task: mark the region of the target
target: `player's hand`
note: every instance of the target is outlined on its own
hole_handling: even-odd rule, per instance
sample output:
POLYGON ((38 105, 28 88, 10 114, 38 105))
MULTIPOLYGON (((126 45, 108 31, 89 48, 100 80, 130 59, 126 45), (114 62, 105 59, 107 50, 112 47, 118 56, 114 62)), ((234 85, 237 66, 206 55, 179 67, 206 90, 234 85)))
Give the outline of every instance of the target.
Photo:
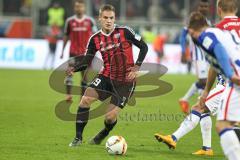
POLYGON ((237 85, 240 86, 240 77, 234 74, 231 79, 232 82, 237 85))
POLYGON ((129 80, 134 80, 137 76, 138 72, 140 68, 140 66, 136 65, 135 66, 130 68, 130 72, 127 77, 129 80))
POLYGON ((199 98, 198 104, 202 107, 206 106, 205 105, 206 100, 208 96, 209 92, 208 92, 204 90, 202 94, 199 98))
POLYGON ((66 71, 66 73, 68 76, 72 76, 74 73, 74 67, 68 67, 66 71))
POLYGON ((184 65, 185 64, 187 63, 187 59, 185 54, 183 53, 182 52, 181 61, 184 65))

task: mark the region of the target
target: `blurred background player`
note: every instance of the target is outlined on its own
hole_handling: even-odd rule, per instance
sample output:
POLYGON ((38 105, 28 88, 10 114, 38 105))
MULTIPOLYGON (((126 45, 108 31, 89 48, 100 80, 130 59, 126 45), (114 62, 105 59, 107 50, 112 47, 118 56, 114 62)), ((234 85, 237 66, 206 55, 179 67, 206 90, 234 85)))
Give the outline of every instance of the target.
POLYGON ((46 57, 44 65, 44 69, 48 69, 48 68, 52 69, 54 68, 55 56, 57 44, 57 41, 61 39, 62 37, 62 31, 60 27, 58 25, 54 24, 50 26, 48 26, 47 31, 45 37, 45 39, 47 39, 49 43, 49 52, 47 56, 46 57), (48 64, 50 58, 50 67, 48 67, 48 64))
MULTIPOLYGON (((64 50, 69 39, 71 41, 70 52, 70 57, 72 57, 69 63, 69 66, 73 66, 75 63, 79 63, 80 56, 84 56, 84 55, 86 51, 86 47, 89 39, 92 34, 97 31, 97 28, 94 20, 91 18, 85 15, 85 4, 84 0, 76 0, 74 3, 74 7, 75 15, 67 19, 65 24, 64 35, 65 33, 63 40, 64 41, 62 53, 60 58, 63 58, 64 54, 64 50)), ((70 75, 68 75, 65 80, 66 90, 67 95, 66 96, 66 100, 70 102, 72 98, 71 93, 71 87, 73 83, 73 77, 70 75)), ((87 85, 87 80, 85 75, 84 77, 84 72, 81 72, 82 80, 81 79, 82 94, 82 96, 87 85)))
MULTIPOLYGON (((203 92, 199 103, 203 106, 207 106, 202 108, 197 105, 196 106, 192 108, 192 112, 184 121, 178 129, 178 130, 174 132, 171 136, 164 136, 157 134, 156 136, 167 141, 167 143, 176 147, 176 142, 178 141, 185 135, 194 129, 200 121, 202 113, 210 111, 212 115, 215 115, 219 109, 220 105, 221 99, 222 94, 225 88, 225 82, 222 76, 218 75, 217 81, 218 80, 216 87, 212 90, 211 89, 217 76, 217 72, 215 71, 213 67, 210 67, 208 75, 208 78, 206 86, 204 91, 203 92)), ((217 24, 216 26, 221 29, 224 30, 228 30, 236 33, 240 33, 240 19, 236 16, 237 10, 237 1, 235 0, 218 0, 217 4, 218 14, 222 21, 217 24)), ((204 143, 204 135, 202 136, 203 140, 203 146, 202 150, 197 151, 195 154, 200 155, 211 155, 212 150, 205 150, 207 149, 204 143)), ((205 124, 205 128, 209 128, 207 135, 211 136, 211 129, 212 127, 208 125, 210 124, 205 124)), ((239 136, 239 128, 234 128, 235 133, 239 136)))
POLYGON ((157 53, 157 63, 161 64, 160 63, 161 61, 164 56, 164 46, 166 43, 168 39, 168 35, 166 34, 158 34, 154 40, 152 44, 153 46, 154 51, 157 53))
MULTIPOLYGON (((191 60, 195 68, 196 73, 198 80, 191 85, 191 86, 185 95, 181 98, 180 97, 179 103, 181 108, 184 113, 189 113, 190 108, 189 103, 189 99, 196 93, 202 94, 201 93, 205 86, 206 82, 208 69, 208 65, 204 56, 204 52, 201 48, 194 44, 193 40, 190 37, 189 44, 192 59, 191 60)), ((187 57, 188 55, 186 54, 188 50, 187 43, 188 31, 186 27, 182 30, 182 32, 180 38, 180 42, 182 50, 182 62, 185 63, 187 62, 187 57)), ((200 0, 199 4, 198 5, 198 11, 202 13, 206 18, 208 17, 210 9, 210 5, 208 0, 200 0)), ((209 24, 210 25, 211 25, 211 21, 207 20, 209 24)))
POLYGON ((101 26, 101 30, 97 32, 90 38, 87 49, 86 55, 81 63, 73 68, 73 72, 85 70, 92 60, 98 50, 101 54, 104 63, 104 67, 100 74, 93 80, 91 84, 86 90, 82 98, 77 112, 76 123, 76 135, 73 141, 68 145, 71 147, 79 146, 82 142, 83 135, 83 131, 88 122, 90 108, 91 104, 97 100, 104 101, 109 98, 111 99, 109 104, 107 106, 105 113, 105 119, 104 123, 105 127, 90 141, 90 144, 100 144, 105 137, 107 136, 117 123, 117 116, 124 107, 133 93, 135 88, 135 79, 148 50, 148 46, 141 38, 141 36, 137 35, 131 28, 124 26, 117 26, 115 23, 115 8, 111 5, 105 5, 100 8, 99 15, 99 19, 101 26), (136 63, 134 63, 132 45, 137 46, 140 50, 136 63), (129 47, 126 47, 127 43, 129 47))
POLYGON ((48 10, 48 25, 51 26, 55 25, 62 28, 64 24, 64 20, 65 12, 64 8, 59 4, 61 3, 59 3, 55 1, 55 3, 54 1, 52 5, 48 10))

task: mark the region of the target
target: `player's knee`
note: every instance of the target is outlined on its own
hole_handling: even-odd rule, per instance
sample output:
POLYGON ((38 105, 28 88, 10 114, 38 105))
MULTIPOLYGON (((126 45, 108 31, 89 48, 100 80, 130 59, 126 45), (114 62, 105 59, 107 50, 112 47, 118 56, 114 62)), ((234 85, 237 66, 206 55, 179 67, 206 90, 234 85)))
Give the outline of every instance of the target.
POLYGON ((113 113, 109 112, 111 113, 107 113, 105 116, 105 121, 110 124, 115 122, 117 119, 117 114, 113 113))
POLYGON ((90 106, 93 102, 94 101, 93 98, 89 97, 83 96, 80 102, 80 106, 86 106, 90 107, 90 106))
POLYGON ((231 128, 231 126, 228 122, 222 121, 217 121, 216 125, 216 129, 219 134, 221 131, 222 131, 226 128, 231 128))
POLYGON ((217 122, 216 125, 216 130, 218 133, 222 132, 220 131, 224 129, 221 123, 222 122, 217 122))

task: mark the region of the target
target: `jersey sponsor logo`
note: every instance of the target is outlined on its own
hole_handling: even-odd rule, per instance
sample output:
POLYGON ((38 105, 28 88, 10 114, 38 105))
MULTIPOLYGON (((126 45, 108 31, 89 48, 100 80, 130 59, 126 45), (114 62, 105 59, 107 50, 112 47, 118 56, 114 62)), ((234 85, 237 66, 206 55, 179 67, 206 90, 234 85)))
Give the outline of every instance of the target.
POLYGON ((211 38, 207 37, 205 37, 203 41, 203 46, 207 49, 209 49, 213 42, 213 40, 211 38))
POLYGON ((131 48, 131 42, 127 41, 126 41, 119 43, 107 43, 105 47, 103 47, 103 43, 104 44, 101 40, 100 45, 101 46, 102 46, 100 49, 101 52, 104 52, 112 50, 120 49, 124 50, 129 48, 130 46, 131 48))
POLYGON ((229 22, 222 27, 227 28, 230 26, 240 26, 240 22, 229 22))
POLYGON ((73 28, 73 31, 87 31, 87 28, 85 27, 77 27, 73 28))
POLYGON ((119 43, 115 44, 109 44, 105 47, 103 47, 100 49, 103 53, 104 52, 115 49, 115 48, 119 48, 121 44, 119 43))

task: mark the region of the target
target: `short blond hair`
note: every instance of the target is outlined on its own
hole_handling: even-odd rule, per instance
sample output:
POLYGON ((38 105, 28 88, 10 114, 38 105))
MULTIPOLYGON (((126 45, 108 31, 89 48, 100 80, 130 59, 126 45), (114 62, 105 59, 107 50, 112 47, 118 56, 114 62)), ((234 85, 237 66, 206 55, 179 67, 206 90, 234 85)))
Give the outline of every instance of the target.
POLYGON ((230 13, 235 12, 235 14, 238 10, 238 6, 237 8, 238 4, 237 0, 218 0, 217 4, 219 8, 221 8, 223 12, 232 12, 230 13))
POLYGON ((102 6, 101 7, 99 11, 99 15, 103 14, 102 13, 102 12, 107 11, 113 11, 115 14, 115 7, 109 4, 106 4, 102 6))

